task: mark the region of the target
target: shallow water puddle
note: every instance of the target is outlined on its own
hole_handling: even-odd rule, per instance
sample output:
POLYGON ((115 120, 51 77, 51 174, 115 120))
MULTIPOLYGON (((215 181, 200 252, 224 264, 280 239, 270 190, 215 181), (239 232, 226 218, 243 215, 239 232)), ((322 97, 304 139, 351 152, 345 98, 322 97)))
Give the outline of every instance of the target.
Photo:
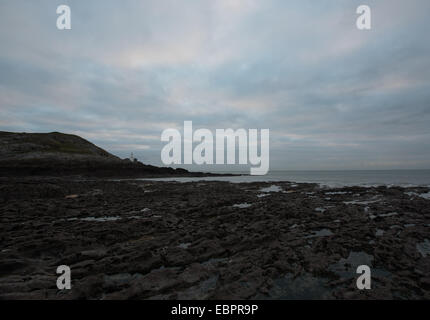
POLYGON ((117 216, 107 217, 109 216, 106 216, 102 217, 94 217, 76 218, 70 218, 66 220, 70 221, 74 221, 78 220, 82 221, 93 222, 93 221, 98 222, 115 221, 120 219, 122 218, 117 216))
POLYGON ((339 276, 339 277, 348 279, 351 278, 355 278, 357 275, 356 271, 358 266, 362 265, 366 265, 370 267, 373 275, 379 277, 391 277, 391 272, 381 269, 373 268, 373 263, 374 259, 373 255, 370 255, 365 252, 357 252, 351 251, 347 259, 341 258, 337 263, 330 265, 328 269, 339 276))
POLYGON ((310 238, 321 237, 330 236, 334 235, 330 229, 322 229, 318 231, 312 231, 313 234, 305 237, 306 238, 310 238))
POLYGON ((95 222, 104 222, 115 221, 128 218, 133 219, 141 219, 156 218, 160 218, 162 217, 158 215, 146 216, 138 216, 135 215, 131 216, 125 216, 121 217, 117 216, 113 216, 93 217, 77 218, 77 217, 65 219, 68 221, 76 221, 95 222))
POLYGON ((406 192, 405 194, 409 195, 410 197, 415 196, 420 197, 426 199, 430 199, 430 192, 426 193, 419 194, 415 192, 406 192))
POLYGON ((343 202, 344 204, 349 205, 366 205, 374 203, 381 201, 381 199, 380 198, 376 199, 374 198, 370 200, 366 200, 360 201, 356 200, 343 202))
POLYGON ((369 215, 370 219, 372 219, 372 220, 378 217, 390 217, 398 215, 398 213, 396 212, 393 212, 389 213, 376 215, 372 214, 373 215, 369 215))
POLYGON ((425 239, 424 242, 418 243, 416 244, 416 248, 421 255, 425 258, 428 255, 430 255, 430 241, 427 239, 425 239))
POLYGON ((192 243, 181 243, 176 247, 183 249, 187 249, 191 244, 192 243))
POLYGON ((380 217, 389 217, 398 215, 398 213, 396 212, 392 212, 390 213, 377 215, 380 217))
POLYGON ((247 208, 252 206, 252 204, 246 203, 243 203, 239 204, 235 204, 231 207, 239 208, 244 209, 242 208, 247 208))
POLYGON ((281 192, 282 190, 282 188, 278 186, 274 185, 270 185, 272 186, 260 189, 260 192, 268 193, 271 192, 281 192))
POLYGON ((208 260, 200 263, 205 266, 208 265, 218 265, 220 263, 230 263, 234 260, 230 259, 230 260, 227 258, 211 258, 208 260))
POLYGON ((325 195, 342 195, 350 193, 351 192, 341 191, 336 191, 334 192, 325 192, 325 195))
POLYGON ((375 236, 378 237, 383 236, 384 232, 385 231, 381 229, 377 229, 375 233, 375 236))

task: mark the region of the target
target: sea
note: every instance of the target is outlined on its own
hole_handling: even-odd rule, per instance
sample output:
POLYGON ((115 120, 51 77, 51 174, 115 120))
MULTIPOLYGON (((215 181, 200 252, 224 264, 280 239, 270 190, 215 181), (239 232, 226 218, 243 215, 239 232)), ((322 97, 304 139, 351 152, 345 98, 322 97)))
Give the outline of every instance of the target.
POLYGON ((249 172, 222 172, 225 173, 242 174, 238 176, 197 177, 179 177, 140 179, 138 180, 173 181, 183 182, 202 181, 226 181, 234 183, 255 182, 268 182, 285 181, 301 183, 315 183, 329 187, 358 186, 397 186, 408 187, 421 186, 430 187, 430 170, 363 170, 321 171, 314 170, 302 171, 279 170, 277 171, 270 171, 267 175, 261 176, 255 176, 249 175, 249 172))

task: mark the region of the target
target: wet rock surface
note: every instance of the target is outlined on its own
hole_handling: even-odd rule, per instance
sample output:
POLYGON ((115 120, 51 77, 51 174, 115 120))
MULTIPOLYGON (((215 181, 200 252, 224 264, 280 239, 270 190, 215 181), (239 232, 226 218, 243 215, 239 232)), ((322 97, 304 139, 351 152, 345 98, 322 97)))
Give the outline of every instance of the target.
POLYGON ((429 193, 429 188, 373 187, 350 187, 330 189, 313 184, 274 183, 176 182, 43 179, 0 179, 0 298, 5 299, 430 299, 430 200, 425 195, 429 193), (358 290, 356 286, 356 268, 363 263, 372 269, 372 290, 358 290), (72 290, 58 290, 56 269, 60 264, 71 267, 72 290))

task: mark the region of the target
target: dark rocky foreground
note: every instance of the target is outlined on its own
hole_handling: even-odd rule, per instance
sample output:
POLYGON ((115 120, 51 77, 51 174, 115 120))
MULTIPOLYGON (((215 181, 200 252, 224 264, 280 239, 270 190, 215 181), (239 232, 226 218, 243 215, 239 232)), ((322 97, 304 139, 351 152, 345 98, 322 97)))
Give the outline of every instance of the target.
POLYGON ((7 299, 298 299, 430 299, 430 202, 427 188, 406 188, 394 187, 325 189, 313 184, 269 183, 234 184, 225 182, 174 183, 142 181, 71 181, 56 179, 35 180, 28 179, 6 180, 0 182, 0 298, 7 299), (356 287, 356 267, 362 264, 370 265, 372 272, 372 289, 360 291, 356 287), (72 274, 72 289, 60 291, 56 286, 56 268, 60 265, 70 265, 72 274))

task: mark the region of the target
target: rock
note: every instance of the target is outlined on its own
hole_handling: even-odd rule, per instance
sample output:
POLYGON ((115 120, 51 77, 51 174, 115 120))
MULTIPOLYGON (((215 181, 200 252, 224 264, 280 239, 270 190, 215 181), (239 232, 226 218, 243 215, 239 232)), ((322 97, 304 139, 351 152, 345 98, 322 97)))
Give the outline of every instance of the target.
POLYGON ((426 195, 428 188, 401 188, 394 192, 387 192, 387 188, 348 187, 331 190, 312 184, 297 184, 294 194, 282 192, 291 188, 288 182, 277 182, 280 192, 269 192, 267 197, 258 197, 262 189, 271 187, 272 183, 259 182, 242 184, 224 182, 186 183, 147 181, 119 181, 96 179, 45 178, 0 178, 0 298, 8 299, 237 299, 304 296, 310 298, 335 299, 424 299, 429 296, 430 255, 425 253, 425 245, 429 235, 429 207, 427 198, 405 196, 409 192, 426 195), (372 290, 356 293, 356 267, 362 264, 370 265, 372 272, 372 290), (63 264, 71 267, 72 290, 59 291, 56 287, 56 268, 63 264), (253 204, 248 208, 231 208, 235 204, 253 204), (324 213, 317 215, 314 208, 327 208, 324 213), (70 194, 80 197, 66 199, 70 194), (326 192, 332 192, 328 201, 326 192), (371 213, 378 218, 369 219, 371 213))

